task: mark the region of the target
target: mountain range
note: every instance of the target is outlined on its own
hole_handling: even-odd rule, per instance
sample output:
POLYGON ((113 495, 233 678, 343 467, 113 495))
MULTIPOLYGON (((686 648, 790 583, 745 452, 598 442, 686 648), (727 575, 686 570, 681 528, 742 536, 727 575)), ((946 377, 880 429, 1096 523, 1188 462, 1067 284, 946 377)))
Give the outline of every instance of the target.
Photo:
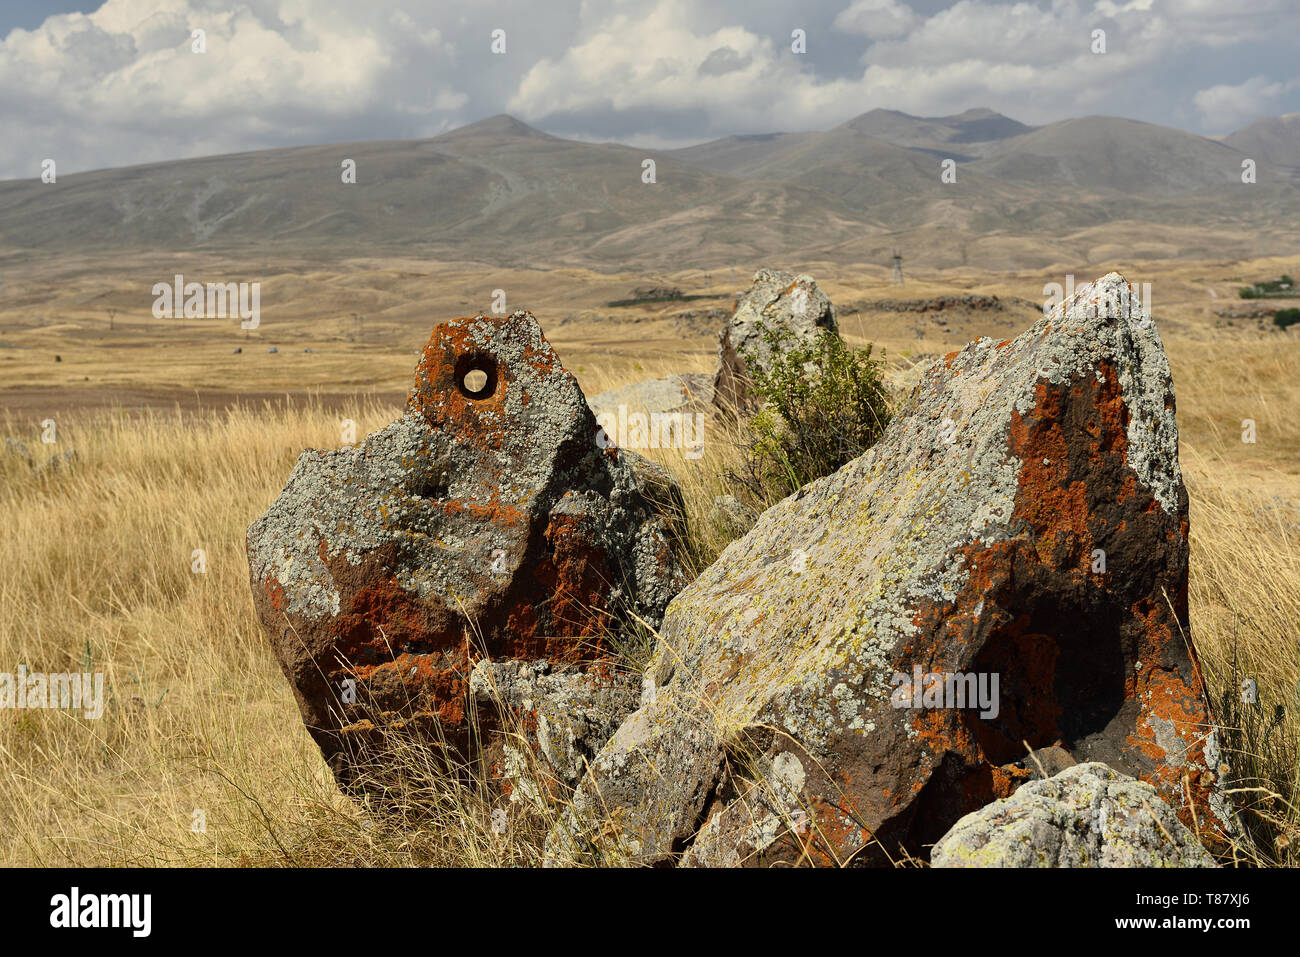
POLYGON ((49 185, 37 179, 0 182, 0 255, 11 265, 29 257, 148 249, 167 253, 244 250, 327 259, 382 255, 385 250, 502 265, 579 265, 600 270, 741 266, 768 261, 887 263, 894 250, 929 267, 1040 268, 1055 264, 1091 265, 1146 258, 1221 258, 1294 252, 1300 242, 1300 114, 1261 120, 1218 140, 1131 119, 1091 116, 1033 127, 984 108, 938 118, 877 109, 823 132, 772 133, 728 137, 682 149, 662 150, 560 139, 502 114, 429 139, 283 148, 62 175, 49 185), (343 183, 344 160, 355 161, 356 183, 343 183), (1245 160, 1254 160, 1256 183, 1242 183, 1245 160), (646 159, 654 160, 654 182, 647 182, 646 159), (956 182, 942 181, 945 164, 956 182))

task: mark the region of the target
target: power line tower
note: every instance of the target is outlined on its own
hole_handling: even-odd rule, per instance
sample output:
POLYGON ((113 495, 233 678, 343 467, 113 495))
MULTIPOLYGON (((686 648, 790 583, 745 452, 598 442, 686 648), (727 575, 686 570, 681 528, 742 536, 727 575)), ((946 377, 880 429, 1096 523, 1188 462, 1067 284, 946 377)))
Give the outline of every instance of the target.
POLYGON ((896 250, 893 255, 893 270, 891 284, 900 286, 904 284, 902 268, 902 257, 896 250))

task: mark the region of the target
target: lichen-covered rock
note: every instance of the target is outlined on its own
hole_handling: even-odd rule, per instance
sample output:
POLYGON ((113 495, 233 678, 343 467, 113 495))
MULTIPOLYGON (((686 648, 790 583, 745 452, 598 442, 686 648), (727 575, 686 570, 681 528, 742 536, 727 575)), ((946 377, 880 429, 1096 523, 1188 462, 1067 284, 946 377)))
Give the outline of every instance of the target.
POLYGON ((832 305, 811 276, 794 274, 763 268, 755 273, 751 286, 737 302, 734 312, 720 334, 717 369, 714 377, 712 402, 720 409, 730 412, 751 410, 756 404, 752 394, 748 362, 753 361, 766 365, 772 350, 763 337, 763 329, 779 330, 788 334, 793 344, 803 344, 814 340, 820 329, 838 333, 832 305))
POLYGON ((733 537, 742 535, 752 527, 758 516, 756 511, 730 494, 720 494, 713 498, 712 516, 717 525, 732 533, 733 537))
POLYGON ((1217 867, 1198 840, 1150 785, 1121 774, 1101 763, 1093 762, 1069 767, 1053 777, 1024 784, 1011 797, 997 801, 960 819, 932 849, 931 862, 933 867, 1217 867))
POLYGON ((281 495, 248 530, 248 550, 254 602, 280 663, 295 691, 306 724, 342 781, 350 778, 350 754, 382 728, 437 723, 450 743, 467 746, 472 731, 491 730, 492 714, 475 713, 469 677, 478 661, 547 661, 547 668, 584 670, 615 680, 608 634, 632 614, 654 623, 683 582, 665 533, 618 449, 597 443, 598 428, 580 389, 528 312, 510 316, 457 319, 437 326, 421 356, 406 410, 397 421, 350 448, 302 453, 281 495))
MULTIPOLYGON (((528 714, 534 727, 535 748, 554 776, 570 787, 576 785, 590 760, 638 703, 640 692, 638 678, 629 672, 579 669, 552 670, 549 662, 514 659, 503 661, 480 659, 470 674, 469 690, 477 706, 489 712, 504 705, 517 714, 528 714)), ((541 805, 543 796, 533 791, 539 784, 526 765, 526 759, 507 743, 505 776, 515 789, 541 805)))
POLYGON ((688 527, 685 498, 679 482, 667 468, 629 449, 620 448, 620 460, 631 469, 641 494, 653 513, 661 520, 666 531, 675 545, 685 547, 688 527))
POLYGON ((1126 280, 1114 273, 1084 287, 1014 341, 980 340, 935 362, 871 451, 771 508, 673 601, 665 617, 640 706, 603 748, 574 800, 573 819, 552 840, 594 839, 598 827, 633 859, 707 864, 794 861, 876 863, 923 851, 964 815, 1011 792, 1031 774, 1016 762, 1031 748, 1060 745, 1079 761, 1099 760, 1152 783, 1183 820, 1211 840, 1230 824, 1187 620, 1188 524, 1169 367, 1153 321, 1138 311, 1126 280))
POLYGON ((609 414, 617 415, 620 407, 633 412, 668 413, 693 411, 708 407, 712 401, 713 376, 703 373, 672 374, 662 378, 640 381, 605 391, 589 398, 589 404, 596 415, 609 414))

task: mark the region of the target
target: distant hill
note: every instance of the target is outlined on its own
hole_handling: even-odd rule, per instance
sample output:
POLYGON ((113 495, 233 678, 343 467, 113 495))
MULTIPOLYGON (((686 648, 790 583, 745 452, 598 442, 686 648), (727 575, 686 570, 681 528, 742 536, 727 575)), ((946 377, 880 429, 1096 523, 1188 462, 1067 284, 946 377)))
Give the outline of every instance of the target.
POLYGON ((972 109, 953 116, 924 118, 892 110, 874 109, 842 125, 856 132, 885 140, 896 145, 953 155, 958 153, 981 155, 986 145, 1033 131, 1031 127, 989 109, 972 109))
POLYGON ((1223 138, 1225 144, 1259 162, 1294 168, 1300 167, 1300 113, 1292 113, 1276 117, 1261 119, 1223 138))
POLYGON ((971 163, 972 168, 997 179, 1029 185, 1083 188, 1098 191, 1117 191, 1136 198, 1180 195, 1240 184, 1241 154, 1225 143, 1159 125, 1112 117, 1092 116, 1058 122, 999 142, 984 158, 971 163))
MULTIPOLYGON (((12 257, 135 249, 168 251, 246 249, 324 258, 370 255, 385 249, 511 265, 582 265, 600 269, 740 265, 772 260, 877 262, 902 247, 909 262, 991 268, 1091 261, 1126 245, 1137 256, 1221 255, 1293 250, 1300 232, 1297 172, 1262 159, 1259 184, 1242 187, 1240 147, 1159 126, 1094 116, 1032 128, 987 109, 926 119, 877 109, 827 131, 734 136, 675 151, 573 141, 547 134, 508 116, 497 116, 426 140, 365 142, 268 150, 60 176, 56 185, 32 180, 0 182, 0 252, 12 257), (939 164, 947 157, 957 161, 957 183, 942 183, 939 164), (341 183, 341 163, 355 160, 357 183, 341 183), (1097 229, 1121 225, 1128 239, 1097 236, 1097 229), (645 159, 654 159, 656 183, 642 182, 645 159)), ((1281 118, 1232 134, 1284 154, 1289 125, 1281 118)))

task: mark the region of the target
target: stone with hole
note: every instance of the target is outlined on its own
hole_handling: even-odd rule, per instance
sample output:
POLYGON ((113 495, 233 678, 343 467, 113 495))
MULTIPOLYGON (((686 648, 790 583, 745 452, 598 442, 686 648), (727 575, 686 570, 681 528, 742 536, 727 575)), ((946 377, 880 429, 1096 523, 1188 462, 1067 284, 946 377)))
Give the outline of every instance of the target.
MULTIPOLYGON (((661 521, 655 516, 620 449, 597 444, 597 425, 577 383, 560 361, 531 313, 456 319, 436 327, 420 358, 404 414, 354 447, 302 453, 282 493, 249 529, 247 540, 252 589, 259 616, 296 695, 305 723, 341 780, 355 783, 362 770, 361 753, 387 732, 436 729, 459 751, 503 724, 469 683, 479 662, 532 661, 549 676, 543 687, 583 688, 583 700, 604 700, 590 684, 618 678, 611 635, 635 617, 655 625, 683 580, 661 521)), ((514 718, 532 728, 540 702, 520 695, 514 718)))

